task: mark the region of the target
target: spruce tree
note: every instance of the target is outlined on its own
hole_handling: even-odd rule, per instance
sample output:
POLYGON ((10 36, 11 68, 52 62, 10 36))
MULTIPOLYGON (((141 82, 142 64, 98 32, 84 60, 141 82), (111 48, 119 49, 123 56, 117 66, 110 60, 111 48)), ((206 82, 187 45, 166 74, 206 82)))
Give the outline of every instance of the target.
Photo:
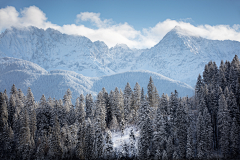
POLYGON ((129 119, 129 116, 131 112, 131 106, 130 108, 131 104, 131 98, 132 90, 129 83, 127 83, 126 87, 125 87, 123 96, 124 100, 124 115, 125 123, 128 123, 129 119))
POLYGON ((85 104, 86 110, 85 108, 86 112, 86 118, 88 118, 92 119, 93 111, 93 99, 91 94, 87 94, 86 97, 86 106, 85 104))
POLYGON ((79 159, 84 159, 85 157, 85 151, 84 153, 85 149, 85 121, 84 121, 80 124, 79 129, 77 135, 77 139, 76 152, 75 150, 76 154, 76 157, 79 159))
POLYGON ((155 87, 151 76, 147 87, 148 89, 147 93, 148 95, 148 99, 150 107, 154 107, 155 100, 154 97, 154 93, 153 92, 155 87))
POLYGON ((150 117, 147 117, 144 121, 141 127, 139 140, 138 145, 138 158, 141 159, 148 159, 151 154, 152 144, 151 145, 152 141, 152 135, 153 133, 151 123, 150 117))
POLYGON ((48 155, 50 159, 55 159, 60 160, 62 157, 63 152, 61 147, 60 136, 59 137, 60 129, 60 124, 59 124, 57 116, 55 116, 54 121, 54 125, 53 129, 50 134, 49 144, 49 148, 48 155))
MULTIPOLYGON (((101 106, 97 106, 96 112, 95 115, 95 125, 94 123, 95 137, 94 141, 95 147, 94 152, 96 160, 97 159, 102 158, 103 156, 104 139, 102 132, 102 121, 106 122, 105 121, 105 119, 102 119, 102 110, 101 106)), ((101 101, 100 99, 99 101, 101 101)))
POLYGON ((90 118, 88 118, 87 121, 86 125, 85 138, 85 147, 84 149, 85 159, 90 160, 94 158, 94 133, 92 124, 90 118))
POLYGON ((220 97, 219 102, 218 119, 218 129, 220 137, 219 138, 219 144, 222 155, 224 158, 228 158, 230 154, 230 137, 229 139, 230 131, 230 120, 231 120, 229 112, 225 98, 226 97, 222 94, 220 97))
POLYGON ((22 159, 30 159, 32 150, 31 137, 29 125, 29 119, 28 114, 26 109, 25 109, 21 112, 20 117, 21 115, 20 121, 20 125, 19 140, 17 148, 17 154, 22 156, 19 157, 22 159))
POLYGON ((113 155, 113 145, 111 132, 109 129, 106 134, 105 140, 104 153, 104 158, 107 159, 111 160, 111 159, 115 158, 113 155))
POLYGON ((77 121, 79 124, 84 123, 85 119, 86 113, 84 109, 84 106, 83 101, 81 101, 79 97, 78 99, 77 97, 75 107, 76 109, 77 115, 76 119, 77 117, 77 121))
POLYGON ((195 152, 194 148, 193 139, 193 134, 192 132, 193 128, 191 124, 188 128, 187 136, 187 140, 186 153, 186 158, 189 160, 194 159, 194 150, 195 152))
POLYGON ((172 135, 169 135, 166 146, 166 150, 168 157, 168 159, 172 159, 173 151, 174 153, 173 139, 172 135))
POLYGON ((133 130, 134 129, 131 129, 129 137, 130 141, 129 153, 129 157, 130 159, 134 159, 136 155, 136 150, 135 146, 136 140, 133 130))
POLYGON ((3 93, 1 91, 0 93, 0 158, 4 158, 4 152, 7 144, 6 143, 6 138, 8 135, 7 136, 8 130, 8 113, 6 101, 3 93))
POLYGON ((186 156, 186 152, 187 136, 187 128, 188 124, 187 119, 187 115, 183 107, 183 104, 181 100, 180 101, 176 111, 176 117, 175 122, 177 134, 178 145, 178 149, 179 157, 180 159, 184 159, 186 156))
POLYGON ((236 158, 239 153, 239 137, 240 131, 239 133, 240 129, 238 123, 236 120, 236 118, 233 118, 233 121, 231 125, 230 135, 231 149, 231 156, 232 158, 236 158))

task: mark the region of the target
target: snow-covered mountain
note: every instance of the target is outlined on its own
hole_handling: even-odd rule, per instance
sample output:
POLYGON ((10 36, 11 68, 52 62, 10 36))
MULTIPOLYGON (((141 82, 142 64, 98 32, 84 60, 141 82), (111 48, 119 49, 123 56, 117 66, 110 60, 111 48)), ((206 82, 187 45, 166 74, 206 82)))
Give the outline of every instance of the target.
POLYGON ((94 96, 105 87, 107 91, 114 90, 116 86, 123 91, 128 81, 133 89, 137 81, 142 88, 143 86, 146 94, 147 89, 147 85, 149 81, 149 77, 152 76, 154 83, 157 88, 160 95, 163 93, 167 93, 168 95, 176 89, 179 93, 179 96, 192 96, 194 91, 193 88, 181 82, 173 80, 159 74, 148 71, 135 71, 116 74, 110 76, 96 77, 87 77, 72 71, 56 70, 48 72, 36 64, 28 61, 9 57, 0 58, 0 91, 3 92, 6 88, 9 94, 12 85, 15 84, 17 88, 20 88, 26 96, 28 86, 30 87, 33 93, 36 100, 39 101, 43 93, 47 97, 52 96, 50 97, 58 99, 63 97, 63 96, 69 87, 73 94, 73 103, 76 98, 82 94, 86 95, 86 94, 90 93, 94 96))
POLYGON ((137 69, 150 70, 156 72, 173 79, 178 80, 193 86, 195 85, 198 74, 202 74, 205 66, 209 61, 215 61, 217 65, 220 65, 221 60, 226 60, 231 61, 235 55, 240 56, 240 42, 227 40, 222 41, 216 40, 209 40, 198 36, 194 33, 189 32, 180 28, 181 27, 176 27, 165 35, 163 39, 156 45, 150 49, 143 52, 139 58, 136 63, 137 65, 132 69, 137 69))
POLYGON ((214 61, 219 65, 221 60, 232 60, 235 54, 240 55, 240 42, 227 40, 223 41, 205 39, 179 27, 176 27, 168 33, 165 36, 158 44, 151 48, 142 50, 130 49, 127 45, 119 44, 114 47, 110 48, 103 42, 99 41, 93 42, 87 38, 82 36, 64 34, 52 29, 45 30, 34 27, 27 28, 14 28, 8 29, 0 35, 0 57, 12 57, 27 60, 36 63, 47 71, 56 70, 65 70, 72 71, 90 77, 99 77, 129 71, 145 70, 158 73, 175 80, 178 80, 193 86, 195 85, 198 74, 203 72, 204 66, 210 61, 214 61))

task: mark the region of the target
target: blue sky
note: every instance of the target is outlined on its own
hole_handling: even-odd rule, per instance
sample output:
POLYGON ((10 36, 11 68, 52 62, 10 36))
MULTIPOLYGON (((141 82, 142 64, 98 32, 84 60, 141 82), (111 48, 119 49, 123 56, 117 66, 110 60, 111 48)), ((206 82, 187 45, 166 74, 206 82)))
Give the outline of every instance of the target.
POLYGON ((93 41, 100 40, 104 41, 110 48, 118 43, 124 43, 133 48, 148 48, 153 46, 161 40, 164 35, 176 25, 193 32, 199 33, 199 35, 206 38, 223 40, 228 39, 240 41, 239 27, 240 21, 240 1, 236 0, 168 0, 116 0, 40 0, 0 0, 0 31, 2 32, 7 28, 11 26, 27 26, 31 25, 45 29, 49 27, 59 30, 63 33, 83 35, 89 38, 93 41))

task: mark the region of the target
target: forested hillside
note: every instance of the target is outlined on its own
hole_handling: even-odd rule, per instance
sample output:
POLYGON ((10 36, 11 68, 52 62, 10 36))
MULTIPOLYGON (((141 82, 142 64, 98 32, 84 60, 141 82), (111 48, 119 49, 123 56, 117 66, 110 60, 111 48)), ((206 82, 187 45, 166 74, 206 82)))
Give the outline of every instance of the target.
POLYGON ((104 87, 98 94, 96 99, 94 100, 91 94, 81 95, 76 99, 76 103, 72 105, 72 92, 68 89, 62 99, 57 100, 43 96, 39 102, 36 102, 30 88, 26 96, 14 85, 12 86, 9 97, 6 90, 0 93, 0 159, 50 159, 138 159, 142 160, 149 159, 169 160, 196 159, 239 159, 240 117, 239 107, 240 103, 240 61, 236 55, 231 62, 222 62, 218 68, 215 62, 210 62, 205 66, 203 74, 198 77, 195 89, 195 95, 191 97, 179 97, 177 90, 169 96, 165 94, 159 95, 151 76, 145 93, 137 82, 133 88, 127 83, 124 90, 120 90, 116 87, 114 91, 107 92, 104 87), (121 145, 116 145, 116 141, 111 137, 119 132, 121 137, 125 137, 126 131, 132 128, 127 139, 122 139, 121 145))

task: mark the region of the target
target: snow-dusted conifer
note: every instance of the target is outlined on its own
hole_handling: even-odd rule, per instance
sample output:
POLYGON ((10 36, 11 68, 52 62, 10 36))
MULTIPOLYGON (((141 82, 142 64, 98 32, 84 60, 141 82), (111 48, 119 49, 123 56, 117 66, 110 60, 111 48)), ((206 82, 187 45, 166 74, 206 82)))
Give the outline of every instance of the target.
POLYGON ((76 148, 75 153, 76 151, 76 157, 79 159, 84 159, 85 157, 85 151, 84 153, 85 145, 85 122, 84 120, 81 124, 80 122, 79 129, 77 135, 77 141, 76 148))
POLYGON ((62 157, 63 152, 61 147, 60 140, 60 135, 59 137, 60 129, 60 124, 59 124, 57 116, 55 116, 54 120, 54 124, 53 129, 50 134, 49 143, 49 148, 48 155, 50 159, 55 159, 60 160, 62 157))
POLYGON ((105 140, 104 153, 104 158, 107 159, 112 159, 116 157, 113 157, 113 145, 111 132, 109 129, 106 134, 105 140))
POLYGON ((226 97, 222 94, 220 97, 219 101, 218 118, 218 124, 219 134, 220 136, 219 143, 221 151, 222 154, 224 158, 227 158, 229 156, 230 152, 230 137, 229 139, 230 131, 230 118, 231 120, 229 112, 225 98, 226 97))
POLYGON ((151 151, 150 150, 152 146, 151 147, 152 139, 152 134, 153 134, 151 122, 150 117, 147 117, 144 121, 141 127, 140 134, 140 136, 138 144, 138 158, 141 159, 146 159, 148 158, 148 154, 147 151, 149 151, 151 155, 151 151))
POLYGON ((18 155, 20 155, 21 159, 30 159, 32 147, 31 142, 31 137, 29 125, 29 119, 28 114, 26 109, 25 109, 21 112, 20 117, 20 127, 19 138, 17 151, 18 155))
MULTIPOLYGON (((95 146, 94 153, 95 154, 95 158, 102 158, 103 156, 104 139, 102 132, 102 129, 105 129, 103 128, 102 127, 102 123, 106 123, 105 122, 105 119, 102 119, 102 109, 101 104, 99 104, 96 109, 95 118, 94 131, 95 129, 95 140, 94 138, 95 144, 94 142, 95 146), (102 122, 103 120, 104 122, 102 122)), ((102 100, 99 98, 101 98, 101 94, 99 93, 98 97, 98 101, 100 101, 97 103, 101 103, 102 100)))
POLYGON ((94 158, 94 135, 93 128, 90 118, 88 118, 87 121, 85 135, 85 147, 84 149, 85 159, 90 160, 94 158))
POLYGON ((170 134, 170 136, 168 138, 166 146, 166 150, 168 157, 168 159, 171 159, 174 151, 173 138, 170 134))
POLYGON ((193 159, 194 157, 194 150, 193 137, 193 133, 192 132, 193 128, 191 124, 188 128, 187 143, 186 149, 187 147, 186 152, 186 158, 189 160, 193 159))
POLYGON ((231 155, 233 158, 237 158, 236 157, 239 153, 239 133, 240 133, 239 131, 240 129, 238 124, 235 117, 234 119, 233 117, 233 121, 231 127, 230 133, 231 151, 231 155))
POLYGON ((147 93, 148 95, 148 99, 150 107, 154 107, 155 100, 154 97, 154 92, 153 94, 155 86, 154 85, 152 78, 151 76, 147 87, 148 89, 147 93))
POLYGON ((91 94, 87 94, 86 97, 86 106, 85 104, 86 110, 85 108, 86 112, 86 118, 88 118, 92 119, 93 111, 93 99, 91 94))
POLYGON ((186 152, 187 136, 187 128, 188 124, 187 119, 187 115, 184 109, 182 101, 180 100, 179 104, 176 111, 176 117, 175 122, 177 134, 178 144, 178 149, 179 157, 180 159, 184 159, 186 156, 186 152))
POLYGON ((136 150, 135 145, 136 141, 135 136, 133 130, 134 129, 131 129, 129 137, 130 141, 129 152, 129 158, 133 158, 132 159, 136 156, 136 150))

